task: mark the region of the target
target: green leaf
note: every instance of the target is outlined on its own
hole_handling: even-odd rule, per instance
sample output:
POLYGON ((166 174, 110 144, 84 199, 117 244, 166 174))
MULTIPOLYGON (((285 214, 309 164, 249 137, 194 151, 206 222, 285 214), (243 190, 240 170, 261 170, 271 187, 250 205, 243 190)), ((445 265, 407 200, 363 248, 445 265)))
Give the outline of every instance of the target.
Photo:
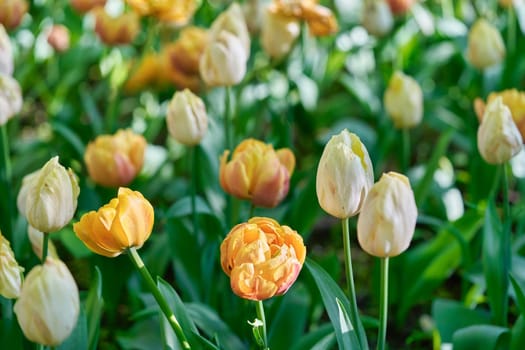
POLYGON ((453 334, 458 330, 465 327, 473 325, 486 324, 490 324, 490 314, 484 311, 469 309, 459 302, 450 300, 438 299, 432 303, 432 317, 434 320, 442 342, 447 343, 452 342, 453 334))
POLYGON ((516 296, 516 300, 521 316, 525 316, 525 296, 524 292, 519 283, 514 277, 512 274, 508 274, 513 287, 516 296))
POLYGON ((337 339, 331 324, 324 324, 318 328, 308 333, 290 348, 290 350, 302 350, 307 349, 314 350, 321 350, 332 349, 336 343, 337 339))
POLYGON ((85 302, 86 309, 88 336, 88 349, 93 350, 97 349, 100 327, 100 320, 104 304, 104 301, 102 297, 102 277, 98 266, 95 266, 94 277, 85 302))
POLYGON ((50 123, 52 127, 53 131, 54 131, 63 137, 73 148, 76 152, 78 156, 79 156, 81 160, 85 152, 85 148, 84 144, 78 135, 75 133, 67 126, 61 122, 55 119, 50 123))
POLYGON ((453 350, 502 350, 509 349, 510 343, 510 333, 508 329, 502 327, 487 325, 475 325, 461 329, 455 332, 453 338, 453 350))
MULTIPOLYGON (((178 218, 187 216, 192 214, 191 207, 191 197, 187 196, 180 199, 171 206, 167 211, 165 215, 168 218, 178 218)), ((208 205, 201 197, 197 196, 196 199, 196 210, 198 214, 207 214, 213 216, 214 214, 212 210, 208 205)))
POLYGON ((517 320, 512 328, 511 333, 511 344, 510 349, 513 350, 522 350, 523 348, 523 344, 525 344, 525 325, 524 316, 520 316, 517 320))

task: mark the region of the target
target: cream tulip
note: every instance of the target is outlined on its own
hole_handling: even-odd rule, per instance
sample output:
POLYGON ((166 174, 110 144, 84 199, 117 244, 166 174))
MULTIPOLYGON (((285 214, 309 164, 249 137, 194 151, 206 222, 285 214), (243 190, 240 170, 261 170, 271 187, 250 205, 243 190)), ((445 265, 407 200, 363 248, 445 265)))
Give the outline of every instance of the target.
POLYGON ((0 126, 4 125, 10 119, 21 111, 23 101, 22 100, 21 88, 16 80, 10 76, 0 72, 0 126))
POLYGON ((506 51, 503 40, 499 32, 491 23, 481 17, 473 25, 468 35, 467 59, 471 64, 477 68, 482 69, 492 66, 501 62, 505 56, 506 51))
POLYGON ((17 298, 20 293, 22 282, 22 274, 24 269, 18 265, 9 242, 0 231, 0 295, 8 299, 17 298))
POLYGON ((204 102, 196 95, 188 89, 176 92, 169 104, 166 118, 168 130, 172 137, 182 144, 189 145, 195 145, 199 143, 206 133, 208 124, 208 119, 204 102))
POLYGON ((394 24, 394 20, 392 12, 388 3, 384 0, 367 0, 364 5, 362 19, 362 24, 369 34, 380 37, 385 35, 391 31, 394 24))
POLYGON ((423 115, 423 93, 417 81, 401 72, 396 71, 391 78, 384 96, 384 103, 386 111, 392 120, 396 128, 411 128, 417 125, 421 122, 423 115))
POLYGON ((10 40, 2 24, 0 24, 0 73, 5 74, 10 76, 13 74, 14 64, 12 48, 10 40))
POLYGON ((220 35, 221 31, 227 31, 239 39, 248 58, 250 51, 250 38, 243 12, 239 4, 233 2, 226 11, 222 12, 214 21, 211 26, 209 34, 212 40, 220 35))
POLYGON ((263 19, 261 37, 261 44, 265 52, 271 57, 278 59, 288 54, 300 33, 300 24, 299 20, 293 17, 283 15, 276 12, 275 7, 269 6, 266 10, 263 19))

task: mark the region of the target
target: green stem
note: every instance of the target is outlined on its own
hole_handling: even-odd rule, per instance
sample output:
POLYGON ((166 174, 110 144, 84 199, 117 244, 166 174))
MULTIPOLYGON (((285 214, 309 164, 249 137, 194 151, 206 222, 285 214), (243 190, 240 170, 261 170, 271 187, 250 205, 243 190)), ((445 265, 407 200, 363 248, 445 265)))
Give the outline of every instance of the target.
POLYGON ((405 128, 402 131, 402 159, 401 170, 403 174, 407 174, 409 166, 410 153, 410 133, 409 129, 405 128))
POLYGON ((250 205, 249 215, 249 219, 253 217, 254 215, 255 210, 255 206, 252 202, 250 205))
MULTIPOLYGON (((359 314, 357 306, 355 288, 353 276, 352 260, 351 255, 350 237, 349 228, 349 218, 344 218, 346 219, 342 219, 343 241, 344 246, 345 266, 346 277, 348 289, 348 293, 350 304, 350 315, 352 324, 357 325, 359 318, 359 314)), ((363 344, 364 339, 361 339, 360 331, 356 331, 357 338, 360 344, 363 344)))
MULTIPOLYGON (((231 87, 226 86, 224 91, 225 95, 224 125, 225 149, 232 151, 231 138, 231 126, 230 122, 231 106, 231 87)), ((228 228, 232 227, 233 223, 233 218, 232 199, 230 195, 226 193, 226 207, 225 211, 226 219, 226 224, 228 228)))
POLYGON ((164 297, 161 293, 139 255, 135 247, 130 247, 128 250, 129 256, 132 262, 144 279, 150 292, 151 292, 171 326, 184 349, 192 349, 180 325, 164 297))
POLYGON ((263 348, 265 350, 269 350, 267 336, 267 329, 265 315, 263 302, 264 301, 261 300, 257 301, 256 306, 257 318, 262 321, 263 333, 263 343, 264 341, 263 348))
POLYGON ((49 234, 47 233, 43 233, 43 237, 42 254, 42 263, 45 263, 47 257, 49 241, 49 234))
MULTIPOLYGON (((13 220, 14 213, 13 212, 12 188, 11 181, 12 177, 10 156, 8 135, 7 132, 7 123, 6 123, 0 127, 0 146, 2 149, 0 153, 1 160, 1 164, 4 170, 3 174, 0 172, 0 185, 3 185, 3 190, 4 196, 1 196, 4 201, 7 214, 6 217, 1 221, 5 222, 3 229, 3 234, 9 242, 12 240, 13 220)), ((0 229, 2 229, 1 225, 0 229)))
POLYGON ((512 55, 515 49, 516 37, 516 23, 514 10, 514 6, 512 5, 508 7, 507 26, 507 49, 509 56, 512 55))
POLYGON ((380 270, 381 274, 380 289, 380 320, 378 337, 377 350, 384 350, 386 346, 387 318, 388 318, 388 291, 389 269, 389 257, 385 257, 380 259, 381 266, 380 270))
POLYGON ((198 168, 198 145, 195 146, 190 149, 191 155, 191 160, 190 164, 191 172, 190 176, 191 182, 191 202, 192 216, 193 232, 196 236, 198 232, 198 226, 196 204, 196 197, 197 187, 198 173, 199 175, 198 168))
MULTIPOLYGON (((502 165, 502 177, 503 215, 502 250, 503 265, 505 280, 504 289, 505 287, 505 297, 507 294, 509 281, 508 280, 508 274, 511 270, 511 219, 509 198, 508 168, 506 163, 502 165)), ((503 304, 502 323, 503 326, 507 326, 508 303, 506 299, 503 304)))

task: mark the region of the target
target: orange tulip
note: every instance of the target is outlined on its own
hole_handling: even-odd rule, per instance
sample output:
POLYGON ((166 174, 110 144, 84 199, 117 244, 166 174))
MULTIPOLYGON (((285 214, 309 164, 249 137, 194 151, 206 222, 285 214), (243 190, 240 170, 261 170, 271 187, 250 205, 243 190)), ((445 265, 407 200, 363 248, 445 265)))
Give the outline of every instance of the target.
POLYGON ((128 12, 116 17, 110 16, 101 6, 93 10, 95 18, 95 31, 101 40, 103 42, 108 45, 119 45, 131 43, 139 32, 140 28, 140 23, 138 15, 133 12, 128 12))
POLYGON ((83 14, 95 8, 96 7, 103 7, 106 3, 107 0, 71 0, 70 4, 76 11, 83 14))
POLYGON ((140 248, 149 237, 153 228, 154 218, 154 213, 152 205, 143 196, 140 192, 134 191, 127 188, 119 188, 118 197, 113 199, 97 211, 92 211, 85 214, 81 217, 80 221, 74 224, 73 228, 75 233, 84 243, 89 249, 98 254, 108 257, 114 257, 119 255, 124 252, 127 248, 133 247, 140 248))
POLYGON ((240 143, 233 153, 231 161, 227 161, 230 151, 226 150, 221 157, 220 162, 220 183, 223 189, 228 193, 239 198, 251 200, 254 205, 265 207, 275 207, 287 195, 289 188, 289 181, 295 166, 295 158, 290 149, 286 148, 275 151, 272 145, 253 139, 247 139, 240 143))
POLYGON ((136 66, 132 68, 130 73, 124 86, 124 90, 129 93, 133 94, 143 90, 147 88, 155 83, 159 74, 159 68, 161 64, 161 58, 158 54, 154 53, 148 53, 143 56, 141 60, 136 66))
POLYGON ((301 20, 305 20, 309 28, 310 32, 313 36, 324 36, 336 33, 338 30, 338 23, 332 11, 328 8, 317 4, 318 0, 274 0, 271 5, 274 12, 286 16, 295 18, 301 20))
POLYGON ((167 22, 178 25, 185 25, 193 16, 197 8, 197 1, 193 0, 127 0, 127 2, 140 16, 153 16, 164 22, 167 22))
POLYGON ((13 29, 17 27, 20 23, 23 17, 27 12, 28 8, 28 4, 26 0, 2 0, 0 3, 0 24, 3 24, 6 29, 13 29))
POLYGON ((288 226, 282 226, 273 219, 261 217, 254 217, 247 222, 235 226, 226 237, 220 247, 221 255, 221 265, 223 270, 230 278, 231 287, 234 293, 243 298, 253 300, 262 300, 284 294, 295 281, 303 265, 306 254, 306 248, 300 235, 288 226))
POLYGON ((145 148, 147 143, 143 136, 134 133, 130 130, 119 130, 115 135, 101 135, 88 144, 84 157, 88 172, 93 181, 101 185, 108 187, 116 187, 129 184, 136 176, 142 168, 144 157, 145 148))

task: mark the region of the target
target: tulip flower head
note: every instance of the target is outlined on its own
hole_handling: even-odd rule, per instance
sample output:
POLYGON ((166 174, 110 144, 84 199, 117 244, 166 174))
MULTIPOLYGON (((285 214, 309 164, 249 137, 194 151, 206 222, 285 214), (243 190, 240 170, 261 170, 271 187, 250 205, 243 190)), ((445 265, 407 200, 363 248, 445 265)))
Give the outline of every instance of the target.
POLYGON ((223 189, 228 193, 238 198, 250 200, 254 205, 269 208, 274 207, 280 203, 287 194, 289 189, 289 182, 295 166, 295 157, 289 148, 285 148, 275 151, 272 145, 253 139, 247 139, 240 143, 235 150, 230 161, 228 159, 230 151, 226 150, 221 157, 220 162, 220 183, 223 189))
POLYGON ((391 118, 396 128, 411 128, 417 125, 421 122, 423 115, 423 96, 421 88, 416 80, 398 71, 393 74, 390 80, 389 84, 384 96, 385 109, 391 118))
POLYGON ((69 49, 70 43, 70 37, 69 30, 66 26, 62 25, 53 25, 50 30, 47 36, 47 41, 54 50, 58 52, 63 52, 69 49))
POLYGON ((106 4, 107 0, 71 0, 70 3, 73 8, 78 12, 84 14, 97 7, 102 7, 106 4))
POLYGON ((478 149, 483 158, 490 164, 502 164, 508 161, 522 150, 523 139, 516 125, 513 120, 509 108, 504 105, 501 97, 497 97, 496 99, 489 103, 484 113, 482 121, 478 129, 477 136, 478 149))
POLYGON ((468 35, 467 59, 475 68, 482 69, 492 66, 501 62, 506 54, 504 43, 500 33, 491 23, 481 17, 473 25, 468 35))
POLYGON ((231 287, 234 293, 243 298, 258 301, 284 294, 295 281, 301 269, 305 259, 306 251, 302 238, 296 231, 269 218, 259 217, 254 217, 247 222, 236 225, 226 237, 220 247, 221 255, 221 265, 223 270, 230 278, 231 287))
POLYGON ((277 12, 275 6, 268 6, 266 10, 263 18, 261 38, 261 44, 265 52, 271 57, 278 59, 288 54, 291 50, 300 33, 300 24, 299 20, 293 17, 283 15, 277 12))
MULTIPOLYGON (((32 249, 35 254, 39 259, 42 258, 43 252, 43 245, 42 245, 45 233, 41 232, 30 225, 28 225, 27 231, 29 240, 31 244, 32 249)), ((54 244, 50 239, 48 242, 48 248, 47 255, 58 259, 59 258, 54 244)))
POLYGON ((7 121, 13 117, 21 111, 23 102, 22 97, 20 85, 18 83, 15 79, 8 75, 0 72, 0 127, 8 122, 7 121))
POLYGON ((372 187, 365 200, 358 218, 357 231, 358 240, 362 248, 369 254, 378 257, 394 257, 405 251, 409 246, 414 233, 417 217, 417 209, 413 192, 407 177, 396 172, 390 172, 383 175, 377 183, 372 187))
POLYGON ((275 6, 276 12, 282 15, 292 17, 306 22, 310 32, 314 37, 332 35, 338 31, 338 23, 332 11, 327 7, 317 4, 318 1, 314 0, 274 0, 271 6, 275 6))
POLYGON ((204 102, 196 95, 192 93, 188 88, 183 91, 177 91, 174 95, 168 107, 166 119, 169 133, 179 142, 186 145, 192 146, 200 143, 207 131, 208 119, 204 102))
POLYGON ((79 239, 83 241, 86 246, 95 253, 108 257, 115 257, 126 251, 127 248, 133 247, 140 248, 149 237, 153 228, 154 218, 154 213, 152 205, 143 196, 140 192, 134 191, 127 188, 119 188, 118 193, 118 197, 113 199, 97 211, 92 211, 85 214, 81 217, 80 221, 73 225, 73 229, 79 239))
POLYGON ((140 16, 152 16, 163 22, 167 22, 171 24, 181 26, 186 24, 193 16, 197 8, 198 1, 194 0, 125 0, 140 16))
POLYGON ((14 66, 13 52, 10 40, 2 24, 0 24, 0 73, 10 76, 13 74, 14 66))
POLYGON ((44 264, 35 266, 26 277, 19 297, 14 306, 14 311, 17 316, 20 327, 27 339, 37 343, 49 346, 57 346, 69 337, 76 325, 79 313, 79 291, 74 279, 66 265, 59 259, 48 257, 44 264))
POLYGON ((103 7, 97 7, 92 11, 95 17, 95 31, 102 42, 108 45, 124 45, 132 42, 140 31, 140 20, 138 15, 134 12, 127 12, 117 16, 110 16, 103 7))
POLYGON ((368 33, 380 37, 385 35, 391 31, 393 27, 394 23, 393 15, 388 3, 384 0, 367 0, 364 4, 362 19, 362 26, 366 29, 368 33))
POLYGON ((397 15, 401 15, 407 13, 415 2, 417 1, 415 0, 388 0, 388 3, 390 7, 393 14, 397 15))
POLYGON ((70 222, 76 210, 77 204, 77 199, 80 191, 77 178, 71 169, 64 168, 58 161, 58 156, 52 158, 39 170, 24 177, 21 189, 18 195, 17 201, 18 209, 26 218, 30 225, 42 232, 47 233, 58 231, 70 222))
POLYGON ((9 299, 16 298, 19 296, 22 284, 23 268, 18 265, 9 242, 0 231, 0 295, 9 299))
POLYGON ((2 0, 0 3, 0 23, 7 29, 13 29, 17 27, 21 22, 23 17, 27 12, 28 8, 28 4, 26 0, 2 0))
POLYGON ((316 189, 318 200, 320 205, 326 212, 335 217, 342 219, 351 217, 359 213, 363 202, 368 192, 373 184, 373 168, 366 147, 363 145, 358 136, 345 129, 339 134, 332 137, 325 147, 320 160, 317 172, 316 183, 316 189))

